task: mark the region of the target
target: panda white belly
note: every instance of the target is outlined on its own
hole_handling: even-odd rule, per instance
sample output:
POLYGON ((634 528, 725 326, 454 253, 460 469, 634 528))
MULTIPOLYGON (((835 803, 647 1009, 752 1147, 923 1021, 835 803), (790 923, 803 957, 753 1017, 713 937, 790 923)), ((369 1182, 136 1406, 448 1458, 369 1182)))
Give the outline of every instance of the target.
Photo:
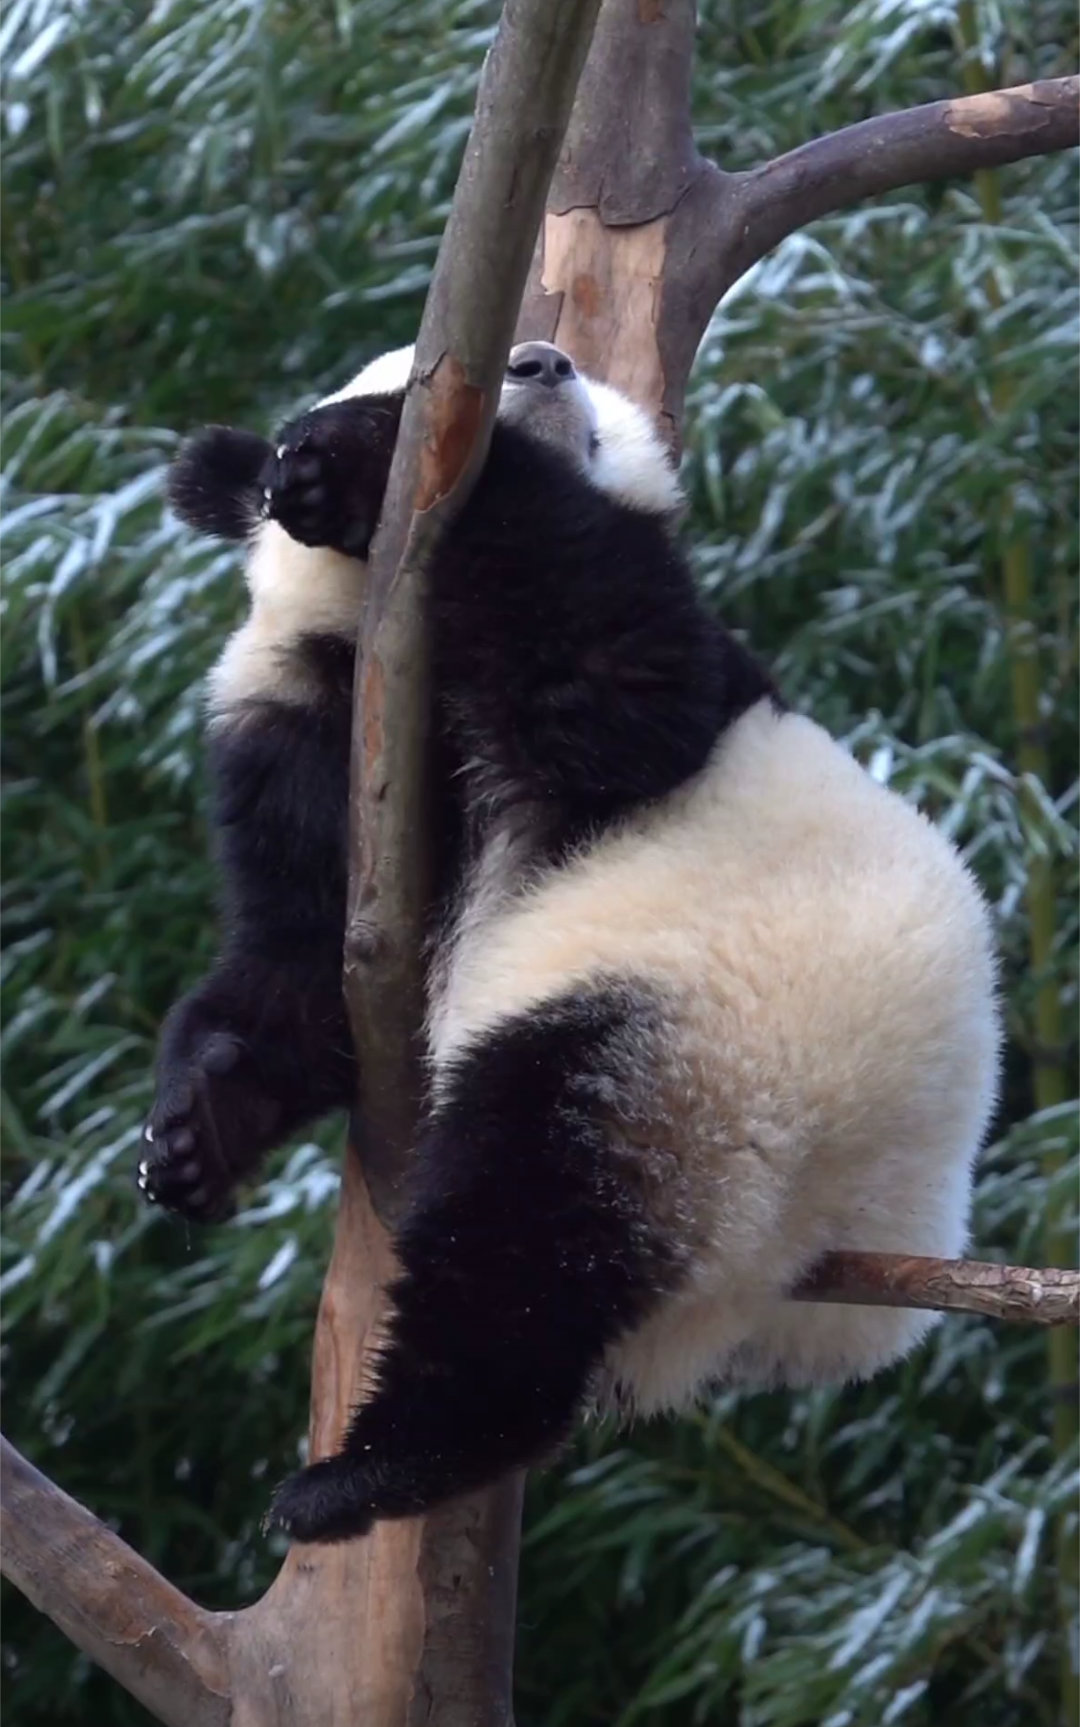
POLYGON ((819 726, 760 701, 724 734, 702 774, 526 888, 500 896, 489 877, 450 946, 429 1030, 434 1077, 481 1036, 570 992, 614 980, 640 992, 643 1011, 628 1079, 611 1105, 614 1126, 639 1161, 659 1225, 678 1245, 684 1269, 679 1294, 664 1298, 640 1327, 607 1351, 606 1390, 642 1412, 683 1403, 711 1379, 796 1383, 867 1375, 906 1352, 934 1322, 928 1313, 852 1308, 823 1310, 785 1302, 784 1295, 824 1251, 846 1247, 944 1256, 961 1252, 966 1238, 971 1170, 994 1104, 999 1035, 989 917, 972 879, 950 844, 920 814, 873 780, 819 726))

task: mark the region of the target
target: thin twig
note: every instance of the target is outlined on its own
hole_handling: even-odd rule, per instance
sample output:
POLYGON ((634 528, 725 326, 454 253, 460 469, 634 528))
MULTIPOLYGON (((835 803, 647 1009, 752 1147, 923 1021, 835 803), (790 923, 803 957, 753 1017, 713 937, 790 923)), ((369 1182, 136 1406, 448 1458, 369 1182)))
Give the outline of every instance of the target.
POLYGON ((968 1260, 954 1260, 866 1252, 846 1251, 827 1254, 793 1294, 792 1300, 972 1313, 1001 1320, 1050 1326, 1080 1325, 1080 1272, 1051 1268, 1031 1268, 968 1260))

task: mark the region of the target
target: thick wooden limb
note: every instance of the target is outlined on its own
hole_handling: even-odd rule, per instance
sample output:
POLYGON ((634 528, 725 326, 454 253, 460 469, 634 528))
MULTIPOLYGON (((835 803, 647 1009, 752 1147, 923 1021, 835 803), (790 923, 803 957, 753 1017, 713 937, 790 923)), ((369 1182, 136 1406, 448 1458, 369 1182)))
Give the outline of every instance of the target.
MULTIPOLYGON (((423 1010, 421 947, 432 876, 426 777, 429 713, 424 567, 433 539, 464 501, 486 454, 520 301, 549 183, 598 11, 599 0, 520 0, 507 5, 481 80, 476 115, 418 336, 416 358, 372 561, 354 727, 350 906, 346 942, 346 985, 362 1077, 355 1153, 346 1160, 339 1227, 317 1328, 313 1393, 312 1456, 337 1450, 362 1384, 365 1345, 379 1326, 379 1289, 391 1266, 386 1227, 397 1213, 415 1132, 423 1010)), ((421 1519, 379 1524, 369 1538, 344 1549, 295 1549, 275 1588, 259 1608, 295 1636, 299 1606, 331 1664, 348 1646, 352 1685, 344 1685, 334 1721, 362 1719, 367 1727, 423 1722, 425 1727, 506 1727, 512 1716, 511 1679, 522 1480, 518 1476, 421 1519), (351 1643, 341 1633, 343 1612, 352 1620, 351 1643), (336 1630, 322 1631, 327 1611, 338 1620, 336 1630)))
POLYGON ((486 455, 508 353, 549 184, 599 9, 599 0, 532 0, 507 7, 482 76, 474 122, 418 335, 416 359, 371 565, 371 583, 355 715, 352 810, 353 868, 346 949, 346 980, 362 1075, 362 1137, 366 1174, 382 1210, 392 1210, 401 1164, 411 1144, 415 1115, 418 1036, 423 1014, 420 948, 429 890, 430 847, 426 840, 425 758, 429 733, 423 565, 437 535, 464 501, 486 455))
POLYGON ((227 1657, 220 1622, 181 1594, 113 1532, 27 1462, 7 1440, 0 1437, 0 1549, 3 1573, 81 1649, 170 1727, 224 1727, 232 1718, 227 1657))
POLYGON ((1080 139, 1080 78, 1066 77, 943 101, 871 119, 816 140, 748 172, 728 173, 698 154, 687 119, 695 11, 692 0, 668 0, 664 6, 642 6, 635 0, 606 0, 555 181, 518 334, 557 340, 590 374, 610 380, 652 408, 674 446, 678 444, 685 387, 694 355, 718 301, 733 284, 783 238, 817 218, 906 185, 963 174, 1069 148, 1080 139))
POLYGON ((918 183, 965 175, 1073 147, 1080 141, 1080 77, 1070 76, 946 100, 875 117, 813 141, 747 173, 720 177, 714 190, 716 260, 713 290, 717 298, 785 236, 817 219, 865 199, 918 183))
POLYGON ((800 1301, 928 1309, 950 1312, 966 1312, 1000 1320, 1054 1326, 1080 1325, 1080 1272, 1053 1268, 1039 1269, 993 1263, 850 1251, 828 1254, 792 1296, 800 1301))

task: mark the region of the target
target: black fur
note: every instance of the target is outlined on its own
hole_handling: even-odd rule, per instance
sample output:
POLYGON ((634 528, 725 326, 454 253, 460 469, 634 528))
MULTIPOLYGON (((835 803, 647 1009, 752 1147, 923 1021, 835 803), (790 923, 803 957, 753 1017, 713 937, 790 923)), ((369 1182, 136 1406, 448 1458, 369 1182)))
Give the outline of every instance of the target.
POLYGON ((771 687, 750 655, 705 612, 683 555, 664 520, 618 503, 589 484, 571 463, 515 429, 497 426, 487 465, 469 502, 433 559, 431 578, 435 679, 444 725, 468 779, 470 802, 490 811, 523 799, 550 806, 573 833, 600 827, 637 803, 660 798, 702 767, 720 732, 771 687))
POLYGON ((633 1076, 635 1033, 652 1009, 648 999, 617 986, 569 996, 488 1036, 461 1061, 419 1147, 415 1198, 396 1245, 403 1274, 392 1288, 393 1314, 372 1397, 356 1412, 341 1454, 302 1471, 277 1490, 270 1517, 298 1540, 325 1542, 362 1534, 374 1519, 414 1514, 546 1455, 566 1437, 607 1345, 638 1322, 678 1277, 678 1263, 651 1225, 637 1157, 612 1133, 617 1095, 633 1076))
POLYGON ((170 502, 178 515, 198 531, 229 540, 243 540, 250 534, 259 519, 262 501, 260 474, 273 452, 268 441, 249 432, 211 425, 186 440, 170 468, 168 489, 170 502))
POLYGON ((271 701, 256 702, 210 737, 213 814, 224 889, 222 954, 211 973, 173 1009, 164 1028, 159 1052, 157 1094, 141 1156, 144 1191, 156 1201, 191 1218, 222 1216, 237 1180, 255 1168, 266 1151, 327 1110, 348 1107, 355 1094, 355 1064, 341 981, 347 866, 347 813, 352 647, 333 638, 308 636, 297 648, 308 660, 323 697, 306 708, 271 701))
POLYGON ((268 515, 287 529, 291 537, 308 546, 328 547, 361 559, 366 558, 378 521, 401 416, 403 396, 353 399, 319 408, 285 427, 260 479, 267 494, 268 515))

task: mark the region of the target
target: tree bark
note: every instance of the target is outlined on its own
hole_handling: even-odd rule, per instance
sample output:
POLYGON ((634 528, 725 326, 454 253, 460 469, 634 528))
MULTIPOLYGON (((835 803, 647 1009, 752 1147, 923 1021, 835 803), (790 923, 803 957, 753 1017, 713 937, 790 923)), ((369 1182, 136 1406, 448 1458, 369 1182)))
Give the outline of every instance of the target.
MULTIPOLYGON (((356 861, 347 932, 347 981, 366 1083, 356 1121, 363 1158, 347 1154, 335 1244, 316 1329, 311 1422, 312 1456, 335 1450, 363 1380, 363 1360, 392 1260, 387 1229, 399 1207, 416 1106, 421 997, 419 946, 429 875, 424 778, 428 720, 422 561, 436 531, 462 500, 483 459, 532 240, 598 0, 509 0, 483 82, 452 214, 432 283, 375 558, 357 710, 353 844, 356 861)), ((76 1642, 165 1722, 191 1727, 506 1727, 509 1718, 520 1478, 415 1521, 380 1525, 367 1540, 334 1547, 292 1548, 268 1594, 243 1612, 211 1615, 196 1608, 108 1530, 5 1447, 2 1489, 4 1571, 76 1642)), ((719 296, 786 233, 874 192, 1066 147, 1077 140, 1077 79, 1064 79, 866 121, 745 174, 727 174, 698 155, 690 128, 689 99, 695 16, 690 0, 605 0, 552 190, 518 325, 519 336, 556 339, 587 372, 621 386, 652 411, 675 446, 692 358, 719 296)), ((828 1258, 796 1298, 959 1308, 1054 1323, 1076 1323, 1077 1276, 846 1253, 828 1258)))
POLYGON ((931 1309, 946 1312, 967 1312, 1006 1321, 1061 1327, 1080 1325, 1080 1272, 1055 1268, 1039 1269, 967 1260, 955 1260, 850 1251, 829 1253, 792 1295, 798 1301, 931 1309))
MULTIPOLYGON (((387 1229, 400 1213, 420 1101, 424 1001, 421 956, 432 877, 426 773, 430 729, 424 569, 434 539, 464 501, 485 459, 518 309, 549 184, 598 12, 599 0, 521 0, 508 5, 481 79, 474 123, 428 295, 380 526, 373 549, 355 709, 351 812, 352 871, 346 942, 346 987, 362 1079, 353 1135, 361 1155, 347 1155, 336 1239, 316 1331, 311 1456, 337 1451, 364 1381, 364 1361, 380 1324, 381 1290, 393 1268, 387 1229)), ((273 1618, 281 1638, 321 1638, 327 1655, 311 1672, 339 1663, 340 1720, 360 1720, 367 1727, 504 1727, 512 1718, 511 1690, 522 1479, 519 1475, 420 1519, 380 1523, 364 1541, 333 1549, 296 1547, 257 1614, 273 1618)))
POLYGON ((1080 141, 1080 77, 1065 77, 939 102, 867 120, 812 142, 747 172, 727 172, 698 153, 690 126, 689 91, 695 16, 694 0, 667 0, 663 7, 634 0, 605 0, 551 196, 519 324, 519 337, 557 340, 589 374, 608 380, 651 408, 673 448, 678 448, 685 390, 695 353, 718 301, 748 269, 790 233, 871 195, 1070 148, 1080 141))

